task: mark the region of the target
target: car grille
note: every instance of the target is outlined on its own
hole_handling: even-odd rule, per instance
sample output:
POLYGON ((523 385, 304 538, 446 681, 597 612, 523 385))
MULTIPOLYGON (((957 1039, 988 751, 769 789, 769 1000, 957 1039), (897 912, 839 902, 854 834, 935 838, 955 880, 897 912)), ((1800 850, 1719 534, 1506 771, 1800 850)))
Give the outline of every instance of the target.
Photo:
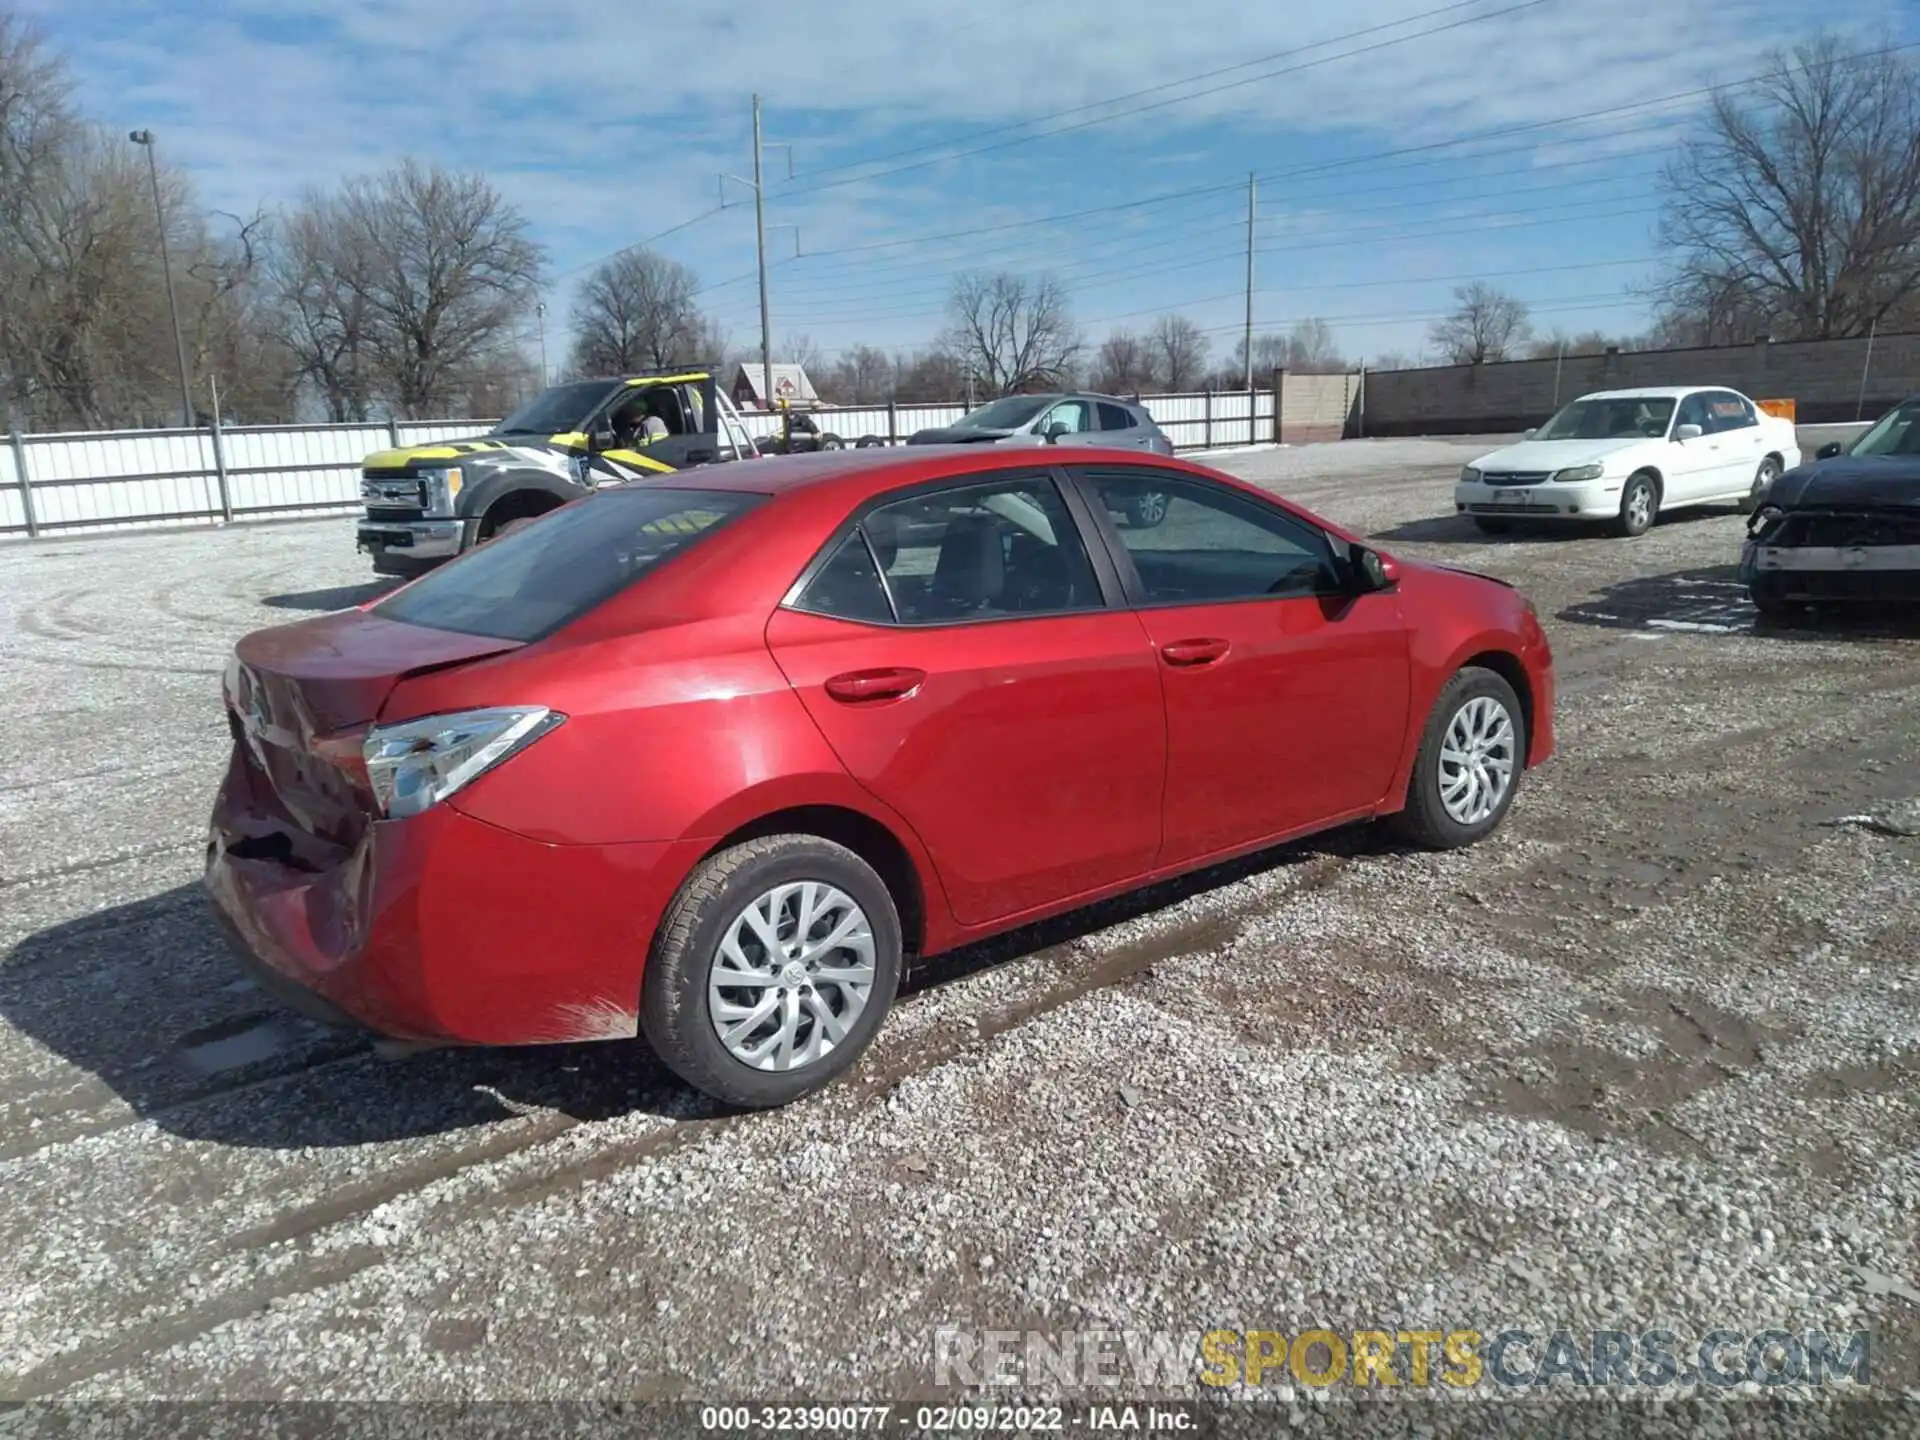
POLYGON ((1467 508, 1470 513, 1500 515, 1556 515, 1562 513, 1557 506, 1544 503, 1507 502, 1470 503, 1467 508))
POLYGON ((368 505, 365 511, 365 519, 370 522, 406 523, 420 519, 423 513, 418 506, 390 505, 368 505))
POLYGON ((1848 548, 1920 544, 1920 515, 1864 513, 1860 514, 1814 514, 1790 516, 1781 536, 1771 543, 1786 545, 1848 548))
POLYGON ((1546 482, 1550 480, 1553 472, 1510 472, 1482 471, 1482 483, 1498 488, 1527 486, 1546 482))

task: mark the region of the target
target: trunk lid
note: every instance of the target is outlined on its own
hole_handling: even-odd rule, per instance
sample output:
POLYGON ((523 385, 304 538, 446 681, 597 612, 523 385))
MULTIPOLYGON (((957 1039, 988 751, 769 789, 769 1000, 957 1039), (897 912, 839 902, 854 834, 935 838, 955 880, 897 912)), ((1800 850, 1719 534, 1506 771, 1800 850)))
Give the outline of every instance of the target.
POLYGON ((254 793, 265 809, 270 795, 287 818, 309 834, 342 845, 354 845, 368 822, 373 804, 358 763, 358 731, 376 718, 389 693, 405 677, 518 649, 521 642, 407 625, 355 609, 253 633, 237 643, 223 683, 234 743, 250 758, 254 793))

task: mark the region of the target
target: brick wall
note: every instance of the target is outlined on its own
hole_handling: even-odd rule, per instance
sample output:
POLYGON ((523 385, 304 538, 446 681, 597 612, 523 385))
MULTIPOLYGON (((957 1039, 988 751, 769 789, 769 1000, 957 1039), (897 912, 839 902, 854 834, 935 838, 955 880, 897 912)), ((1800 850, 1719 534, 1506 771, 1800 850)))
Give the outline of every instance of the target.
MULTIPOLYGON (((1852 421, 1860 409, 1863 368, 1867 369, 1864 414, 1867 418, 1920 391, 1920 334, 1880 335, 1872 343, 1870 368, 1867 339, 1760 343, 1741 346, 1568 357, 1562 362, 1556 390, 1559 404, 1595 390, 1660 385, 1721 385, 1758 399, 1794 399, 1800 424, 1852 421)), ((1540 424, 1556 409, 1555 359, 1367 373, 1363 408, 1355 421, 1361 433, 1371 436, 1519 431, 1540 424)))
POLYGON ((1358 374, 1294 374, 1281 369, 1276 376, 1275 386, 1279 401, 1275 411, 1276 440, 1290 445, 1343 439, 1355 433, 1360 385, 1358 374))

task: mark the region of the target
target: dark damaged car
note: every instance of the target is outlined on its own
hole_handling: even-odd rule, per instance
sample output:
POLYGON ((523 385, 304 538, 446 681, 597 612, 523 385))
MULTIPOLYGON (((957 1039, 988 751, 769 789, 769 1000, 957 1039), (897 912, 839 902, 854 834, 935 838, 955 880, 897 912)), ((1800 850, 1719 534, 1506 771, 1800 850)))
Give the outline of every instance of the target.
POLYGON ((1918 395, 1891 410, 1847 448, 1835 443, 1823 447, 1812 462, 1782 474, 1761 494, 1749 524, 1739 573, 1762 615, 1791 615, 1809 604, 1912 605, 1920 602, 1920 399, 1918 395))

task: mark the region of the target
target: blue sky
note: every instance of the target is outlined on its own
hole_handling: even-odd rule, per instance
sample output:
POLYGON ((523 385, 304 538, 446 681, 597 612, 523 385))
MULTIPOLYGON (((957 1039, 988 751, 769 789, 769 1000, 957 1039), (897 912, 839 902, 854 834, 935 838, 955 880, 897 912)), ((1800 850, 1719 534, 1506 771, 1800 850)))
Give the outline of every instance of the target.
MULTIPOLYGON (((1832 0, 1818 11, 1792 0, 1480 0, 1440 11, 1442 0, 1108 2, 1094 6, 870 0, 777 7, 438 0, 22 0, 74 67, 85 109, 115 130, 149 126, 210 209, 247 212, 407 155, 487 172, 530 216, 552 262, 547 337, 557 363, 572 285, 598 257, 714 209, 720 172, 750 174, 750 97, 763 93, 767 139, 793 148, 769 153, 769 214, 769 241, 774 341, 802 334, 830 354, 860 342, 913 349, 936 333, 953 273, 972 268, 1055 274, 1092 340, 1173 309, 1194 317, 1225 356, 1243 319, 1248 172, 1258 172, 1256 328, 1324 316, 1350 358, 1417 352, 1461 277, 1486 277, 1531 303, 1536 328, 1637 330, 1647 315, 1630 291, 1657 272, 1654 177, 1703 102, 1645 103, 1754 75, 1765 52, 1825 24, 1871 44, 1920 36, 1920 10, 1895 0, 1832 0)), ((751 192, 729 183, 730 206, 657 241, 709 286, 702 299, 742 349, 758 344, 751 192)))

